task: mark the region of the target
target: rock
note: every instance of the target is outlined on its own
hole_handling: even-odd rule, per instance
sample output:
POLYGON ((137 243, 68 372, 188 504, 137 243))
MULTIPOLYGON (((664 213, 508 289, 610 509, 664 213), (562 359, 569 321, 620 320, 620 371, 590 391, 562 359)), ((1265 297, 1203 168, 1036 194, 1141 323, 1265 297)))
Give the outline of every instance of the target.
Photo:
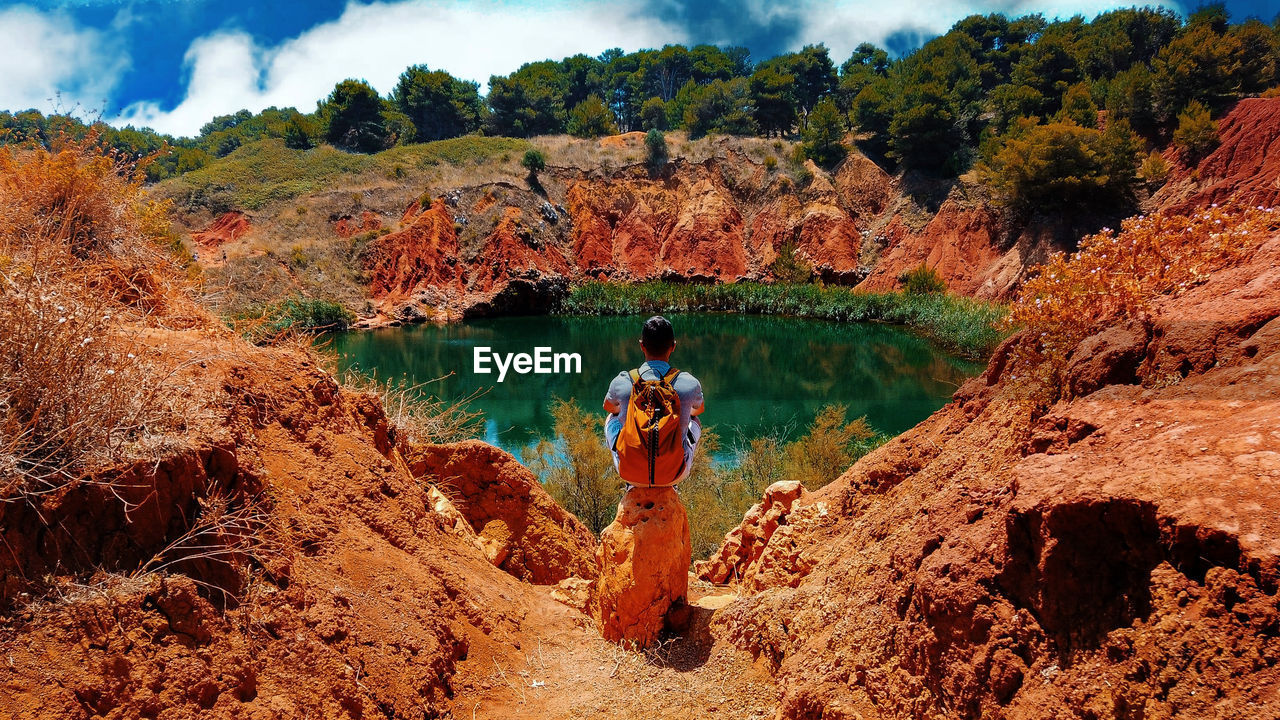
POLYGON ((1137 381, 1136 373, 1145 356, 1149 338, 1145 327, 1138 321, 1131 321, 1124 324, 1107 328, 1081 342, 1071 355, 1066 373, 1066 381, 1072 396, 1078 397, 1090 394, 1107 385, 1118 384, 1131 384, 1137 381))
POLYGON ((741 579, 750 565, 758 559, 775 531, 784 522, 794 503, 805 491, 800 481, 779 481, 767 487, 761 502, 749 509, 741 523, 727 534, 720 548, 708 560, 695 563, 695 573, 699 578, 709 582, 722 583, 741 579))
POLYGON ((447 495, 478 537, 478 545, 490 562, 516 577, 535 584, 554 584, 570 576, 594 577, 596 564, 593 559, 595 542, 591 533, 578 519, 558 505, 542 488, 536 476, 508 453, 478 440, 452 444, 413 446, 406 457, 411 473, 434 484, 447 495))
POLYGON ((687 608, 688 570, 692 556, 687 513, 676 492, 670 488, 636 488, 625 494, 620 502, 614 522, 604 530, 596 554, 599 570, 591 611, 602 636, 609 641, 640 647, 652 646, 665 626, 678 628, 687 608))
POLYGON ((589 613, 590 609, 591 594, 594 581, 576 577, 563 579, 556 585, 552 587, 550 592, 551 598, 561 603, 585 613, 589 613))

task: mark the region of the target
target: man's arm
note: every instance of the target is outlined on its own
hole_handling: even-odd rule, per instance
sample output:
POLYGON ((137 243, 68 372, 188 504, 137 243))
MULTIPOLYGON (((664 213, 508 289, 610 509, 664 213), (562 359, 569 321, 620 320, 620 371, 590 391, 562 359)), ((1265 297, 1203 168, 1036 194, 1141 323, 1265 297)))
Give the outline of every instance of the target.
POLYGON ((603 404, 603 409, 610 414, 617 414, 621 409, 619 404, 610 397, 606 397, 603 404))
POLYGON ((619 379, 615 377, 611 383, 606 393, 603 404, 603 409, 610 414, 618 414, 621 409, 621 402, 620 402, 622 390, 619 379))

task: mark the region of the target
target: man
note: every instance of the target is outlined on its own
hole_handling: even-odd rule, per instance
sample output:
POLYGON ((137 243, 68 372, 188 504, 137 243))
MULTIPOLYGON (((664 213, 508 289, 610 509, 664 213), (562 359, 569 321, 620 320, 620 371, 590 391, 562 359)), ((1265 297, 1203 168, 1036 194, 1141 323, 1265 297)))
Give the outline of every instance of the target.
MULTIPOLYGON (((701 433, 701 424, 697 418, 705 409, 702 389, 698 379, 686 372, 673 373, 669 361, 676 344, 671 323, 662 316, 654 316, 645 322, 639 341, 646 361, 636 370, 620 373, 610 384, 603 406, 606 412, 605 440, 613 455, 614 465, 628 485, 628 491, 633 487, 649 485, 666 486, 674 485, 688 476, 701 433), (648 459, 649 477, 636 477, 633 463, 623 462, 619 451, 627 452, 626 443, 619 444, 620 434, 624 440, 635 437, 638 431, 633 427, 625 434, 634 387, 662 384, 678 398, 679 415, 670 417, 679 433, 680 448, 665 452, 683 453, 682 462, 673 476, 654 477, 653 458, 648 459)), ((675 458, 663 458, 674 463, 675 458)))

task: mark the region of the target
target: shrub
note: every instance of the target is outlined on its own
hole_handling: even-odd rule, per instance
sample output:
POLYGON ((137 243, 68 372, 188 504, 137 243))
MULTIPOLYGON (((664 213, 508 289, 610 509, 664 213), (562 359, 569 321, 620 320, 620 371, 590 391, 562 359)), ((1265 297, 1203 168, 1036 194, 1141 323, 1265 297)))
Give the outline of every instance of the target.
POLYGON ((647 131, 656 130, 662 131, 668 129, 667 112, 666 103, 660 98, 655 96, 648 99, 642 104, 640 112, 640 125, 642 129, 647 131))
POLYGON ((906 293, 919 295, 924 294, 945 293, 947 289, 945 281, 936 270, 923 263, 908 271, 903 272, 898 279, 906 293))
POLYGON ((544 154, 540 151, 536 149, 531 149, 526 151, 521 161, 521 166, 525 168, 532 177, 546 168, 546 159, 544 154))
POLYGON ((654 169, 659 168, 667 162, 668 158, 668 146, 664 135, 660 130, 654 129, 650 129, 645 137, 646 159, 647 164, 654 169))
POLYGON ((810 282, 813 277, 812 265, 796 254, 796 248, 794 243, 787 243, 780 250, 777 257, 771 266, 771 273, 777 282, 793 284, 800 284, 810 282))
POLYGON ((765 156, 764 163, 765 170, 771 173, 776 170, 778 163, 777 159, 774 155, 765 156))
POLYGON ((1001 194, 1007 204, 1025 208, 1064 208, 1070 206, 1086 207, 1097 204, 1120 204, 1130 199, 1137 168, 1137 142, 1127 124, 1117 120, 1104 132, 1064 122, 1055 122, 1038 126, 1019 125, 993 147, 998 148, 991 157, 978 165, 978 173, 983 182, 1001 194))
POLYGON ((611 454, 602 441, 602 421, 599 414, 586 412, 571 402, 556 398, 552 404, 551 412, 554 420, 554 441, 544 440, 525 454, 524 461, 543 478, 546 490, 559 504, 582 520, 597 535, 613 520, 622 484, 614 469, 611 454))
POLYGON ((846 407, 839 405, 828 405, 819 411, 805 436, 786 446, 787 465, 786 478, 800 480, 807 489, 815 490, 837 478, 859 458, 878 443, 873 442, 878 435, 863 417, 851 421, 846 420, 846 407))
POLYGON ((1008 319, 1009 327, 1024 327, 1038 343, 1025 362, 1052 376, 1063 367, 1069 354, 1082 340, 1119 318, 1142 317, 1158 297, 1178 294, 1203 281, 1208 274, 1248 255, 1261 241, 1280 226, 1280 218, 1270 210, 1250 209, 1242 211, 1214 207, 1188 216, 1139 216, 1125 220, 1119 232, 1108 229, 1082 240, 1077 253, 1053 255, 1021 289, 1008 319))
POLYGON ((186 395, 166 373, 157 369, 152 355, 121 332, 126 322, 155 322, 180 327, 205 321, 205 317, 185 296, 185 271, 167 254, 173 238, 163 217, 165 206, 146 200, 141 189, 145 166, 102 151, 93 133, 80 142, 54 141, 52 150, 0 148, 0 348, 0 498, 0 502, 30 498, 74 482, 93 482, 93 474, 105 465, 153 454, 160 438, 180 424, 186 395))
POLYGON ((1178 125, 1173 135, 1174 142, 1189 160, 1194 163, 1204 158, 1219 145, 1220 139, 1217 124, 1212 118, 1208 109, 1201 103, 1193 100, 1178 116, 1178 125))
POLYGON ((617 128, 613 118, 613 114, 598 95, 592 95, 571 109, 566 129, 570 135, 583 138, 594 138, 617 133, 617 128))
POLYGON ((1144 160, 1139 170, 1139 177, 1150 187, 1154 189, 1164 185, 1167 181, 1171 173, 1171 166, 1158 152, 1152 151, 1144 160))
POLYGON ((330 300, 294 296, 238 315, 231 319, 231 324, 247 338, 256 343, 271 343, 299 332, 345 331, 355 319, 355 314, 341 304, 330 300))

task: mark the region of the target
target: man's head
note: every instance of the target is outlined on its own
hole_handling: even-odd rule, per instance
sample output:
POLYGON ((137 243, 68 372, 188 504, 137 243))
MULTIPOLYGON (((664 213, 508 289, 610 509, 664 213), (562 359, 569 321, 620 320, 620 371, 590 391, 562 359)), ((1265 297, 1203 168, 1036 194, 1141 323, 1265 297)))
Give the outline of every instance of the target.
POLYGON ((646 358, 653 360, 668 360, 675 345, 674 332, 671 323, 665 318, 661 316, 653 316, 646 321, 643 327, 640 342, 646 358))

